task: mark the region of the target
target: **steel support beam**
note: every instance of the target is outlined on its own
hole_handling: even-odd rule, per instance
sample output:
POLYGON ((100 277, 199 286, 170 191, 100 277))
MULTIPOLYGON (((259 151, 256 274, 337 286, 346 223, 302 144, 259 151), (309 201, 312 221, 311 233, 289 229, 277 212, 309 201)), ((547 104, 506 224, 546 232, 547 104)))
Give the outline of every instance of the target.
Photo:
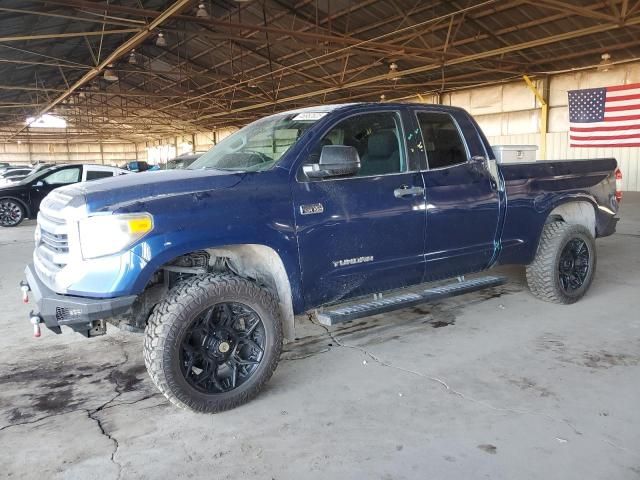
POLYGON ((21 41, 29 41, 51 39, 61 39, 88 36, 97 36, 117 34, 123 34, 139 32, 139 29, 118 29, 114 30, 94 31, 60 33, 33 35, 28 35, 5 37, 0 37, 0 43, 16 42, 21 41))
MULTIPOLYGON (((578 38, 587 35, 614 30, 621 28, 619 24, 601 24, 590 27, 549 36, 526 42, 511 45, 491 50, 484 51, 453 59, 444 62, 445 66, 458 65, 474 61, 493 57, 516 51, 523 50, 574 38, 578 38)), ((382 81, 388 79, 388 74, 383 74, 348 83, 339 87, 332 87, 292 96, 275 101, 241 107, 227 111, 217 112, 202 116, 197 119, 199 121, 210 118, 221 117, 233 113, 269 107, 279 104, 305 99, 330 93, 342 89, 350 88, 382 81)), ((442 64, 427 64, 427 65, 399 71, 393 75, 401 77, 436 70, 442 67, 442 64)), ((640 25, 640 17, 627 20, 627 26, 640 25)))
MULTIPOLYGON (((118 47, 99 64, 84 75, 70 87, 59 96, 42 109, 35 117, 36 119, 49 111, 67 98, 74 92, 94 78, 110 64, 116 61, 138 45, 153 33, 153 30, 173 16, 177 14, 190 4, 193 0, 178 0, 161 13, 156 12, 155 19, 118 47)), ((16 135, 22 132, 29 125, 25 125, 19 129, 16 133, 10 136, 8 140, 10 140, 16 135)))
POLYGON ((540 160, 547 160, 547 143, 548 121, 548 104, 545 98, 546 93, 540 92, 535 84, 527 75, 523 75, 523 79, 528 87, 532 92, 540 104, 541 108, 541 114, 539 127, 540 139, 540 160))

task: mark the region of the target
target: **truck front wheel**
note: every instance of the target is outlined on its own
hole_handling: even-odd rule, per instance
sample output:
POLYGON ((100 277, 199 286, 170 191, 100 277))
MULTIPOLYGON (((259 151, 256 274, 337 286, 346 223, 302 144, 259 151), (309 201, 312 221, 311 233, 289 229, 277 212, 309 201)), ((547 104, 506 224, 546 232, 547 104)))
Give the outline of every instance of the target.
POLYGON ((579 300, 589 288, 594 277, 596 266, 596 254, 595 241, 589 230, 582 225, 570 224, 562 222, 553 222, 545 225, 540 240, 535 259, 526 269, 527 282, 532 293, 539 298, 555 303, 570 304, 579 300))
POLYGON ((193 277, 176 286, 154 310, 149 319, 144 342, 144 353, 147 370, 158 389, 175 405, 198 412, 215 413, 242 405, 256 396, 273 373, 278 363, 282 345, 282 327, 277 300, 269 291, 248 280, 232 275, 211 275, 193 277))

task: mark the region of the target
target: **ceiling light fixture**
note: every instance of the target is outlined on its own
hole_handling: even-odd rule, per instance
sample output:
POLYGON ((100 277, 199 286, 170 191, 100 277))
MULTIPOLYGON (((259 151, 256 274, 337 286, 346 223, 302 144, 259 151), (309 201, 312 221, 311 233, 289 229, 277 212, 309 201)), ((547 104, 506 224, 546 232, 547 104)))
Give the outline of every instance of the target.
POLYGON ((398 79, 397 73, 398 69, 398 65, 394 62, 392 62, 389 66, 389 76, 390 80, 395 81, 398 79))
POLYGON ((161 32, 159 32, 157 36, 155 44, 159 47, 165 47, 167 46, 167 42, 165 38, 164 39, 164 34, 161 32))
POLYGON ((612 67, 613 66, 613 62, 611 60, 611 55, 608 53, 603 53, 601 56, 601 60, 597 68, 598 71, 605 72, 609 71, 612 67))
POLYGON ((204 3, 200 3, 196 12, 196 17, 201 18, 209 18, 209 14, 206 8, 204 3))
POLYGON ((128 63, 132 65, 136 65, 138 63, 137 60, 135 49, 134 49, 129 53, 128 63))
POLYGON ((113 82, 118 81, 118 77, 116 73, 114 72, 113 68, 113 64, 109 64, 107 68, 104 70, 103 77, 106 81, 113 82))

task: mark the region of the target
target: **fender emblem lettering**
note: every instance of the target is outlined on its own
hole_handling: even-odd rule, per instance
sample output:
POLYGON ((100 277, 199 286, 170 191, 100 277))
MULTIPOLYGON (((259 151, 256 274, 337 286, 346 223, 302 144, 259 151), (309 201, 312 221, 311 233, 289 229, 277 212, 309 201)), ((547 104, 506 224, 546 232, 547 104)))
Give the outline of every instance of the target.
POLYGON ((300 208, 300 212, 302 215, 306 215, 317 214, 323 213, 324 209, 322 204, 321 203, 317 203, 315 204, 311 204, 301 205, 300 208))
POLYGON ((363 263, 372 262, 375 258, 372 256, 363 256, 359 257, 341 260, 331 262, 335 268, 345 266, 363 263))

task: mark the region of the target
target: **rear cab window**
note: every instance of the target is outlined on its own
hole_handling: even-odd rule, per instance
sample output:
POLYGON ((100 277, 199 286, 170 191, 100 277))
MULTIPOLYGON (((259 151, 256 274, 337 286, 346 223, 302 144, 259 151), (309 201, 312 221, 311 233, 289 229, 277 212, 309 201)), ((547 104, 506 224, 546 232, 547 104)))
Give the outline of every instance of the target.
POLYGON ((113 177, 114 176, 114 172, 113 171, 101 170, 87 170, 86 175, 86 181, 97 180, 97 179, 113 177))
POLYGON ((450 114, 438 112, 417 111, 416 116, 422 136, 422 143, 418 145, 418 150, 424 152, 429 169, 439 169, 461 164, 467 162, 469 158, 465 143, 456 124, 450 114))

